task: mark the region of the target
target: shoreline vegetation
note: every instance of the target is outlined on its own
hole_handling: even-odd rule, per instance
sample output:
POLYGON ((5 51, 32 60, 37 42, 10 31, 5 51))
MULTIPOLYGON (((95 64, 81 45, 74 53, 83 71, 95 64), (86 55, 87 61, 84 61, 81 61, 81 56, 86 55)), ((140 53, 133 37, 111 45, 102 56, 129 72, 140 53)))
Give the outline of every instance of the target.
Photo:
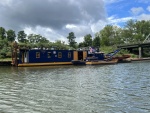
POLYGON ((4 59, 0 59, 0 61, 12 61, 12 58, 2 58, 4 59))
MULTIPOLYGON (((134 20, 130 20, 126 22, 124 26, 120 27, 112 25, 107 25, 93 36, 91 34, 87 34, 83 37, 83 41, 79 43, 76 42, 76 37, 74 32, 70 32, 66 38, 68 41, 67 45, 64 41, 60 40, 56 40, 55 42, 48 40, 52 37, 44 37, 39 34, 31 34, 27 35, 23 30, 20 31, 16 34, 14 30, 11 29, 7 30, 3 27, 0 27, 0 61, 11 61, 12 44, 15 40, 18 44, 19 48, 37 48, 41 49, 46 48, 54 48, 60 50, 74 50, 85 47, 95 47, 100 48, 98 49, 106 54, 113 51, 117 49, 117 45, 122 45, 143 42, 145 39, 150 33, 150 20, 146 21, 144 20, 140 21, 134 20)), ((119 56, 123 54, 130 54, 132 58, 136 58, 138 57, 137 55, 126 50, 121 50, 117 55, 119 56)), ((150 53, 144 52, 145 57, 149 57, 150 53)))

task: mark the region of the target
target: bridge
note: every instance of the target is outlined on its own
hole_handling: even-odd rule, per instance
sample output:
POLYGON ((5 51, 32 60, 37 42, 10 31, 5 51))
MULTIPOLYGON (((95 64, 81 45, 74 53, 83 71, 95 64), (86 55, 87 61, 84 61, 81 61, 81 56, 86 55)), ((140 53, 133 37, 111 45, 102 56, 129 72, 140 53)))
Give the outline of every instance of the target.
POLYGON ((143 42, 133 44, 121 45, 117 46, 118 48, 125 49, 129 50, 131 53, 138 53, 139 58, 142 58, 144 54, 144 52, 145 52, 150 55, 150 33, 145 39, 143 42))

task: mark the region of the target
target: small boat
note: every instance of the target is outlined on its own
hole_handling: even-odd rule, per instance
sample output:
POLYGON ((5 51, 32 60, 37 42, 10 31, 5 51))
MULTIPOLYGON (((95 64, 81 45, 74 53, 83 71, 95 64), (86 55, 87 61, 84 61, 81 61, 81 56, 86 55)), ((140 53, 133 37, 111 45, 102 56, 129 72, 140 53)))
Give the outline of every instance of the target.
POLYGON ((120 60, 118 61, 122 61, 123 60, 131 57, 131 55, 125 54, 125 55, 113 57, 114 58, 120 60))
POLYGON ((113 59, 118 59, 118 62, 121 63, 130 63, 132 61, 129 59, 127 59, 131 57, 131 55, 125 54, 126 55, 118 56, 113 57, 113 59))
POLYGON ((86 64, 87 65, 109 65, 107 64, 111 65, 109 64, 114 64, 118 63, 118 59, 113 59, 111 60, 99 60, 93 61, 95 60, 91 61, 87 61, 86 64))

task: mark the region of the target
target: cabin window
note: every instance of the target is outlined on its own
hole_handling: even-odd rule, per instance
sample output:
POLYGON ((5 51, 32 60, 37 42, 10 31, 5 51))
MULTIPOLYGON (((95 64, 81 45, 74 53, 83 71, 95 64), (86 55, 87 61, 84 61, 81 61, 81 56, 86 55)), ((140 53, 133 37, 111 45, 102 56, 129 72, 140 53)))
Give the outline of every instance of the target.
POLYGON ((47 54, 49 59, 50 58, 51 58, 52 55, 51 52, 48 52, 47 54))
POLYGON ((36 52, 36 58, 40 58, 40 52, 36 52))
POLYGON ((62 58, 62 53, 60 52, 58 52, 58 58, 62 58))
POLYGON ((71 52, 68 52, 68 58, 71 58, 71 52))

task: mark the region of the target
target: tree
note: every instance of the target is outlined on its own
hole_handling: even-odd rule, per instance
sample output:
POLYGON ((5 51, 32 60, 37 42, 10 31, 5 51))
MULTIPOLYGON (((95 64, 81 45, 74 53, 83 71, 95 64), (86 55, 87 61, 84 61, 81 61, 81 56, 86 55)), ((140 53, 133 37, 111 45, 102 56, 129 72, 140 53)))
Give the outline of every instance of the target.
POLYGON ((35 36, 37 36, 33 34, 29 34, 28 37, 28 39, 29 43, 34 44, 36 43, 36 39, 35 36))
POLYGON ((85 47, 92 46, 92 38, 91 34, 86 34, 88 35, 84 36, 84 45, 85 47))
POLYGON ((66 43, 60 40, 56 40, 53 44, 53 47, 56 49, 62 50, 71 49, 65 44, 66 43))
POLYGON ((2 40, 6 38, 6 32, 4 28, 2 27, 0 27, 0 39, 2 39, 2 40))
POLYGON ((49 44, 49 40, 48 40, 44 37, 40 35, 35 34, 32 34, 28 35, 28 40, 31 46, 32 45, 34 47, 35 47, 44 48, 42 47, 48 48, 49 44))
POLYGON ((85 46, 84 42, 80 42, 78 46, 80 48, 85 47, 85 46))
POLYGON ((15 41, 15 37, 16 37, 15 31, 11 30, 9 30, 5 33, 7 33, 7 40, 11 42, 15 41))
POLYGON ((29 43, 36 44, 42 42, 40 43, 44 42, 45 39, 46 41, 46 38, 41 36, 41 35, 34 34, 30 34, 28 37, 29 43))
POLYGON ((146 20, 138 21, 131 20, 127 21, 127 22, 124 29, 122 33, 123 38, 124 38, 126 43, 136 43, 143 42, 146 37, 147 36, 148 36, 150 29, 150 21, 144 21, 146 20))
POLYGON ((70 47, 76 48, 76 44, 75 39, 76 38, 73 32, 70 32, 68 37, 67 37, 69 44, 70 47))
POLYGON ((97 36, 93 39, 93 46, 96 47, 100 47, 100 38, 101 37, 97 36))
POLYGON ((132 20, 127 21, 124 29, 122 33, 122 35, 124 39, 125 43, 134 43, 135 42, 134 35, 136 34, 135 29, 136 31, 135 24, 136 21, 135 21, 131 19, 132 20))
POLYGON ((110 25, 105 26, 100 32, 100 36, 99 34, 101 41, 100 42, 101 46, 111 46, 124 43, 124 41, 122 37, 122 29, 116 26, 110 25))
POLYGON ((27 41, 26 36, 27 36, 24 31, 19 31, 18 34, 18 42, 23 43, 27 43, 28 39, 27 41))
POLYGON ((138 41, 143 42, 146 37, 147 36, 148 36, 150 32, 149 33, 150 29, 150 21, 147 21, 143 20, 141 21, 137 21, 135 24, 135 30, 136 34, 135 32, 135 38, 134 36, 136 43, 137 41, 140 42, 138 41))
MULTIPOLYGON (((0 39, 0 58, 6 58, 8 56, 8 52, 10 54, 11 50, 10 48, 11 48, 8 44, 8 43, 7 39, 2 39, 4 40, 0 39)), ((10 55, 9 55, 9 56, 10 56, 10 55)))
POLYGON ((112 42, 110 41, 113 37, 113 26, 112 25, 108 25, 104 27, 103 30, 100 31, 101 45, 104 46, 110 46, 112 42))
POLYGON ((38 35, 39 39, 39 42, 42 43, 49 43, 49 39, 48 41, 45 37, 43 37, 40 35, 38 35))
POLYGON ((122 28, 115 26, 113 26, 113 34, 112 45, 114 45, 123 44, 124 42, 124 40, 122 36, 122 30, 123 32, 122 28))

